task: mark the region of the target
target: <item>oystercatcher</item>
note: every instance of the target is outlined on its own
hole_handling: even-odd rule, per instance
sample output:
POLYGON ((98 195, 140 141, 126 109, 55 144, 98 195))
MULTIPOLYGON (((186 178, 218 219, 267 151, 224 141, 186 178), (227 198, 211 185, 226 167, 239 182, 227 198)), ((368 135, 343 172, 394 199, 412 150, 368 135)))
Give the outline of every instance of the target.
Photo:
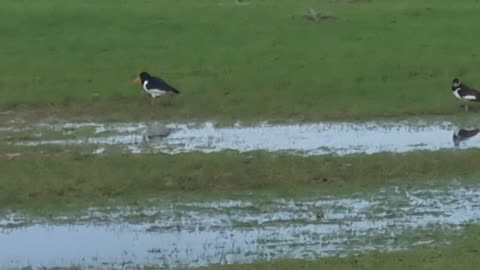
MULTIPOLYGON (((462 101, 467 102, 473 101, 476 102, 480 102, 480 92, 468 86, 455 77, 453 80, 452 86, 451 88, 454 95, 456 97, 462 101)), ((465 103, 465 110, 468 111, 468 105, 469 104, 465 103)))
POLYGON ((148 73, 146 72, 142 72, 132 81, 136 83, 141 82, 141 84, 143 88, 152 98, 152 105, 156 98, 167 93, 178 94, 180 93, 180 91, 171 86, 163 80, 157 77, 152 76, 148 73))

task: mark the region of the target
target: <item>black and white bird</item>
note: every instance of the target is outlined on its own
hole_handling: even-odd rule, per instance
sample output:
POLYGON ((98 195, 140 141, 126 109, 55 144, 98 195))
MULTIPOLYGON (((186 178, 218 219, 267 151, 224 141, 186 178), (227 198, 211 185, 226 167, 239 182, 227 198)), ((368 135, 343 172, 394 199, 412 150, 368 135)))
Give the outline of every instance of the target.
MULTIPOLYGON (((451 89, 455 97, 464 102, 480 102, 480 92, 468 86, 455 77, 453 81, 451 89)), ((465 110, 468 111, 468 105, 469 104, 465 103, 465 110)))
POLYGON ((472 129, 458 129, 454 131, 453 138, 453 142, 456 147, 458 147, 461 142, 471 138, 475 136, 479 133, 480 133, 480 129, 479 128, 476 128, 472 129))
POLYGON ((154 100, 158 97, 168 93, 177 94, 181 92, 175 88, 171 86, 166 82, 160 78, 152 76, 146 72, 141 72, 138 77, 135 78, 133 82, 137 83, 140 82, 143 88, 152 98, 152 105, 154 100))

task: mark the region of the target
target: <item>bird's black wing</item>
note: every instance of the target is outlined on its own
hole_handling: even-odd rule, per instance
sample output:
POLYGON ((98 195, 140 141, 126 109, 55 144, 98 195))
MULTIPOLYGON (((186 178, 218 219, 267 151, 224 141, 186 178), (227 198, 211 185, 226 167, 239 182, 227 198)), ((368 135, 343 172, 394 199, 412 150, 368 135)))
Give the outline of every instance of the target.
POLYGON ((157 89, 167 91, 167 92, 180 93, 180 91, 173 87, 163 80, 157 77, 151 77, 149 80, 148 87, 157 89))
POLYGON ((466 100, 475 101, 479 102, 480 100, 480 92, 467 85, 463 83, 462 82, 461 86, 454 88, 453 86, 452 89, 453 90, 460 88, 460 89, 458 92, 458 94, 466 100))

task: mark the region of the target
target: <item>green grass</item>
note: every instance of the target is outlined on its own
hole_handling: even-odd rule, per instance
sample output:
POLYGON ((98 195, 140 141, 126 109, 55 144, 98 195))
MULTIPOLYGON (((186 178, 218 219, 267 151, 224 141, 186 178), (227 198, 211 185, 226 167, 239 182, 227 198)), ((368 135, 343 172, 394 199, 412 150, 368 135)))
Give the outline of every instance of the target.
POLYGON ((235 152, 226 152, 210 154, 195 153, 176 155, 115 155, 100 157, 75 152, 64 152, 61 147, 44 151, 40 148, 13 159, 3 158, 0 163, 0 209, 20 208, 29 209, 39 209, 45 207, 62 208, 73 208, 115 200, 142 200, 167 194, 185 194, 185 192, 219 194, 223 191, 246 191, 255 189, 276 190, 282 195, 291 195, 306 189, 331 194, 347 193, 390 185, 416 185, 430 181, 475 180, 480 176, 477 169, 477 164, 480 159, 480 150, 427 152, 415 152, 403 155, 399 154, 356 155, 343 157, 318 156, 305 158, 298 156, 257 152, 242 154, 235 152))
POLYGON ((361 118, 408 115, 462 113, 449 88, 452 76, 459 76, 480 86, 476 69, 480 56, 476 51, 479 40, 475 34, 480 21, 480 3, 471 0, 449 1, 445 0, 431 1, 348 1, 278 0, 248 1, 241 5, 232 0, 190 0, 174 1, 120 0, 87 1, 41 0, 32 2, 12 0, 0 0, 2 23, 0 27, 0 108, 30 112, 33 117, 40 111, 49 114, 114 118, 141 118, 259 120, 289 119, 306 120, 361 118), (181 96, 170 98, 153 107, 140 86, 131 84, 131 78, 143 69, 163 77, 184 92, 181 96), (300 15, 309 7, 327 11, 338 18, 311 22, 300 15))

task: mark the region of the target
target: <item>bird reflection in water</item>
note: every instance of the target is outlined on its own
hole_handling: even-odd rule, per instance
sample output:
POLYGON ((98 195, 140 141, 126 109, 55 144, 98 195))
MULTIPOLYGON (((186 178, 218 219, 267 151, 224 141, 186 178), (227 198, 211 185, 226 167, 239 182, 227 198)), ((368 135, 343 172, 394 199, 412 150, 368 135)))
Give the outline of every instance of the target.
POLYGON ((463 129, 458 129, 454 131, 453 138, 453 142, 456 148, 457 147, 461 144, 460 143, 475 136, 479 133, 480 133, 480 128, 470 129, 465 129, 461 128, 463 129))

